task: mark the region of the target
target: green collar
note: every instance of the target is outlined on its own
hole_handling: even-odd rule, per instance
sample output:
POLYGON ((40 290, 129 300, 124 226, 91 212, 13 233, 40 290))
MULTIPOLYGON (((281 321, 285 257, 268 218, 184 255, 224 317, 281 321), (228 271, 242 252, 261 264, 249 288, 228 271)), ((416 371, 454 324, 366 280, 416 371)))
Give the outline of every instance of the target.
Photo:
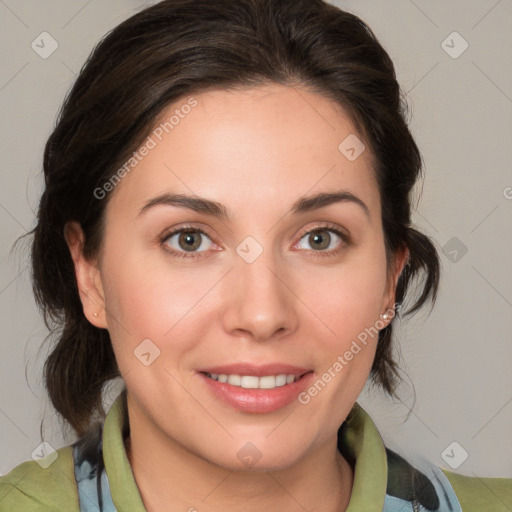
POLYGON ((388 469, 386 453, 383 441, 372 419, 356 401, 338 434, 338 445, 344 457, 355 462, 352 493, 347 512, 379 512, 383 511, 386 491, 388 469))
POLYGON ((126 390, 118 396, 112 405, 105 420, 103 432, 103 453, 105 468, 108 478, 113 502, 118 510, 129 510, 133 512, 146 512, 143 502, 136 484, 126 452, 123 437, 123 429, 126 428, 125 421, 127 419, 126 402, 126 390))

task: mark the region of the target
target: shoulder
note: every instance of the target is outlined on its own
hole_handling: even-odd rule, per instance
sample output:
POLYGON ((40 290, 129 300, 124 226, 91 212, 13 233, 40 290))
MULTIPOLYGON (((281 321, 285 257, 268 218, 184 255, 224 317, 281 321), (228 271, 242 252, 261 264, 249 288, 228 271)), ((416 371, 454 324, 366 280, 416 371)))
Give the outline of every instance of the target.
POLYGON ((53 452, 45 457, 36 461, 29 461, 21 463, 0 479, 0 512, 14 511, 33 512, 54 512, 66 510, 66 512, 79 512, 78 492, 74 475, 73 447, 70 445, 53 452))
POLYGON ((469 512, 487 510, 491 510, 494 512, 508 512, 512 511, 512 479, 504 478, 489 478, 464 476, 442 469, 449 481, 457 497, 464 512, 469 512))

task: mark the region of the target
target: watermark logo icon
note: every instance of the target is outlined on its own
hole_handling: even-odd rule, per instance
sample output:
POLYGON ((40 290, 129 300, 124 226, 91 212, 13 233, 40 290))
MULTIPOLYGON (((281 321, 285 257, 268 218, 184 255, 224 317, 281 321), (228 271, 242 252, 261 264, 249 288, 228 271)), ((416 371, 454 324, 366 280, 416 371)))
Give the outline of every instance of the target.
POLYGON ((263 253, 263 248, 252 236, 248 236, 237 246, 236 251, 241 258, 248 263, 252 263, 263 253))
POLYGON ((242 463, 247 466, 252 466, 258 462, 262 458, 262 454, 260 450, 252 443, 248 442, 237 452, 237 456, 242 463))
POLYGON ((441 456, 446 463, 453 469, 456 469, 462 465, 466 461, 469 456, 468 452, 458 443, 458 442, 454 441, 445 448, 441 454, 441 456))
POLYGON ((150 365, 159 357, 161 352, 157 345, 153 343, 151 339, 145 339, 136 347, 134 351, 134 355, 146 366, 150 365))
POLYGON ((42 442, 31 452, 31 457, 38 465, 44 469, 46 469, 58 459, 58 454, 52 446, 47 442, 42 442))
POLYGON ((441 46, 444 51, 453 59, 457 59, 466 51, 469 46, 468 42, 464 39, 460 33, 455 31, 450 34, 442 41, 441 46))
POLYGON ((354 161, 364 152, 366 148, 363 142, 354 134, 350 134, 339 144, 338 148, 341 153, 350 161, 354 161))
POLYGON ((464 255, 468 252, 468 248, 460 239, 456 237, 452 237, 442 248, 444 254, 452 263, 456 263, 461 260, 464 255))
POLYGON ((36 37, 31 43, 31 47, 41 58, 46 59, 50 57, 57 49, 59 44, 48 32, 44 31, 36 37))

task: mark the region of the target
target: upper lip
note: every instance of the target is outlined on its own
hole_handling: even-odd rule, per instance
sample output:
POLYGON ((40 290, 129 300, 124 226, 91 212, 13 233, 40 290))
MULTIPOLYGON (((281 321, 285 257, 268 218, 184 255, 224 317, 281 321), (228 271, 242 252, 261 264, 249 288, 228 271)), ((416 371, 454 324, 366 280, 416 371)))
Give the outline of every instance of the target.
POLYGON ((240 375, 248 375, 262 377, 260 376, 278 375, 282 374, 300 376, 311 371, 307 369, 287 364, 276 363, 272 364, 259 365, 244 363, 233 363, 233 364, 213 366, 207 368, 199 369, 197 372, 213 374, 240 375))

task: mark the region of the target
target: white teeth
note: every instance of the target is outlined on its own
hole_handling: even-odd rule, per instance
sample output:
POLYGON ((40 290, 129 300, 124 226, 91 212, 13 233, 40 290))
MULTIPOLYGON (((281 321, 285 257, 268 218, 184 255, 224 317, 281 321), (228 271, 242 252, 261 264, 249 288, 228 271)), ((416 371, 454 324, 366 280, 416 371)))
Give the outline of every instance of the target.
POLYGON ((241 376, 239 375, 229 375, 228 378, 227 382, 232 385, 241 387, 240 386, 241 384, 241 376))
POLYGON ((286 385, 287 380, 287 376, 285 374, 281 374, 276 376, 276 387, 286 385))
POLYGON ((284 374, 264 376, 260 377, 248 375, 241 376, 236 374, 229 375, 223 374, 205 374, 209 377, 216 381, 247 389, 271 389, 293 383, 295 381, 299 378, 294 375, 288 375, 284 374))
POLYGON ((241 377, 240 386, 243 388, 250 389, 254 389, 259 387, 259 378, 255 376, 243 376, 241 377))
POLYGON ((275 387, 276 387, 276 380, 275 376, 264 376, 259 378, 259 388, 264 389, 271 389, 275 387))

